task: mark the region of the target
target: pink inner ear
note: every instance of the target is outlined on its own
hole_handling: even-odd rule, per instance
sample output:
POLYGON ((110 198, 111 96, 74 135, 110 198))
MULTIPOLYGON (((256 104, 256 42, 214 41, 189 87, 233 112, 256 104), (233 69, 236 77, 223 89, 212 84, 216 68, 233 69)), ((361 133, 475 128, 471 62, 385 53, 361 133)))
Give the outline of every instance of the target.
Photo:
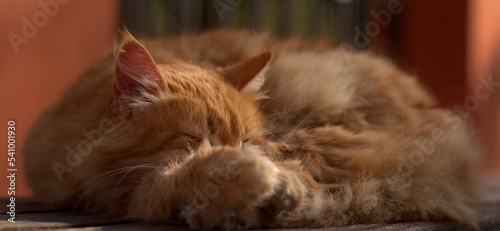
POLYGON ((129 42, 122 46, 123 51, 121 51, 116 59, 115 102, 124 107, 123 96, 132 97, 139 93, 139 89, 143 89, 153 94, 157 94, 160 89, 164 89, 165 84, 154 62, 148 52, 140 45, 134 42, 129 42), (153 82, 155 87, 151 88, 150 86, 141 86, 146 82, 153 82))

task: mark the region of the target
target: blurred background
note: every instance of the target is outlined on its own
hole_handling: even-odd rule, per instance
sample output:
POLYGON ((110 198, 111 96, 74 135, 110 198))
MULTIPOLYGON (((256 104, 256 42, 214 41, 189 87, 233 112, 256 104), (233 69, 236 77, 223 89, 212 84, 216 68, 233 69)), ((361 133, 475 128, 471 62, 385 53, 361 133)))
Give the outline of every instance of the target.
MULTIPOLYGON (((296 36, 311 39, 325 39, 343 49, 353 52, 368 50, 390 58, 407 72, 418 75, 427 88, 436 95, 441 105, 451 108, 475 122, 475 126, 483 151, 481 173, 500 170, 500 23, 500 1, 492 0, 417 0, 234 0, 48 0, 20 1, 6 0, 0 2, 0 68, 0 131, 4 133, 0 141, 0 171, 7 176, 7 121, 16 120, 16 169, 16 196, 29 196, 30 192, 23 177, 22 156, 22 146, 29 128, 44 107, 61 95, 63 91, 82 71, 108 52, 112 47, 115 34, 122 25, 126 25, 133 34, 139 37, 157 37, 199 32, 222 27, 237 29, 252 29, 256 31, 268 31, 279 37, 296 36)), ((7 182, 5 177, 1 177, 0 196, 7 196, 7 182)))

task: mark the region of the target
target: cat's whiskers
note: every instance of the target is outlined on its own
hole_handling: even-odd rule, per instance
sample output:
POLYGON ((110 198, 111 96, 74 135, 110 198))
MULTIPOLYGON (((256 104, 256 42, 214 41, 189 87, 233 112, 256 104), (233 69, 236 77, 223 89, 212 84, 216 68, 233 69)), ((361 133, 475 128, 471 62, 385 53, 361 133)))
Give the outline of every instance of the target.
POLYGON ((278 111, 273 111, 273 114, 267 115, 263 118, 266 120, 270 117, 274 117, 274 119, 282 118, 283 116, 281 115, 284 115, 294 111, 298 111, 307 108, 307 106, 303 106, 305 107, 300 107, 288 110, 278 111))
MULTIPOLYGON (((126 176, 126 175, 135 169, 142 167, 144 166, 137 165, 139 166, 135 166, 131 168, 127 171, 126 172, 120 179, 117 183, 111 190, 112 191, 114 191, 117 187, 123 180, 126 176)), ((148 167, 150 166, 146 166, 146 168, 148 167)), ((157 168, 160 166, 155 167, 157 168)))
MULTIPOLYGON (((264 119, 267 123, 268 124, 273 124, 276 122, 289 122, 289 118, 282 119, 290 113, 290 112, 299 111, 308 107, 306 106, 303 107, 300 107, 288 110, 278 111, 273 111, 273 113, 265 116, 264 119)), ((310 113, 308 113, 308 115, 303 118, 303 120, 294 128, 297 128, 304 123, 305 120, 309 117, 310 113)), ((283 132, 285 131, 285 127, 281 126, 274 126, 274 129, 278 129, 278 131, 283 132)), ((269 128, 269 130, 267 134, 273 134, 272 129, 269 128)))
MULTIPOLYGON (((261 107, 263 108, 269 104, 272 100, 272 98, 274 98, 281 95, 287 91, 283 90, 281 91, 276 93, 273 97, 269 97, 266 103, 262 104, 261 107)), ((274 92, 277 90, 273 88, 269 88, 271 89, 268 89, 263 93, 269 96, 270 95, 266 93, 269 92, 274 92)))
POLYGON ((124 172, 128 173, 131 169, 143 168, 147 168, 158 169, 156 168, 163 166, 161 165, 150 165, 148 166, 144 164, 140 165, 134 166, 119 168, 121 169, 114 169, 99 175, 84 183, 80 186, 71 192, 69 195, 72 195, 80 189, 88 184, 93 181, 103 177, 100 181, 94 184, 93 186, 86 190, 84 192, 73 208, 75 211, 81 201, 82 200, 84 199, 86 195, 90 192, 98 185, 107 179, 108 179, 113 176, 121 173, 124 172))
POLYGON ((300 122, 296 124, 292 130, 298 129, 311 115, 312 113, 310 112, 308 113, 307 114, 304 118, 303 116, 303 118, 300 122))
MULTIPOLYGON (((69 193, 69 197, 81 188, 85 186, 89 183, 93 181, 99 179, 97 178, 103 177, 116 171, 123 171, 123 168, 119 168, 121 169, 114 169, 103 173, 98 175, 87 181, 83 183, 78 187, 71 192, 69 193)), ((128 168, 130 167, 126 167, 124 168, 128 168)))

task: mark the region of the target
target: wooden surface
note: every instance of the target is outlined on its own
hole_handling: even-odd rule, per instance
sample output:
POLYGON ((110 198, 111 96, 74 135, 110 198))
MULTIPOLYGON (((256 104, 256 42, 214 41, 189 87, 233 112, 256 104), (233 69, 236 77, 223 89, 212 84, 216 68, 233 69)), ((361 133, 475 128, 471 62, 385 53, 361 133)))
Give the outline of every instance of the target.
MULTIPOLYGON (((53 230, 188 230, 190 229, 182 224, 147 224, 124 218, 107 215, 90 214, 77 211, 54 209, 48 206, 36 203, 27 198, 16 198, 16 223, 12 223, 7 221, 10 216, 5 213, 9 210, 6 206, 8 201, 5 197, 0 200, 0 230, 32 230, 36 229, 53 230)), ((482 230, 500 231, 500 173, 495 176, 483 177, 481 185, 482 202, 480 224, 482 230)), ((346 231, 375 230, 392 231, 407 230, 417 231, 430 230, 448 230, 452 231, 463 230, 473 230, 472 228, 453 223, 413 222, 404 222, 406 223, 386 224, 359 225, 341 228, 318 229, 322 230, 346 231)))

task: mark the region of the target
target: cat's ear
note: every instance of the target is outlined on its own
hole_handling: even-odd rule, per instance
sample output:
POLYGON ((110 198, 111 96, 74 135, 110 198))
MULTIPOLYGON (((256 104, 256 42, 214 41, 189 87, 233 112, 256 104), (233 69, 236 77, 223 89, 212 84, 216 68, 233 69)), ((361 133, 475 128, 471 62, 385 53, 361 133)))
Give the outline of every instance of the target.
POLYGON ((257 92, 261 88, 265 81, 266 73, 269 68, 269 64, 271 57, 271 52, 266 52, 261 54, 245 60, 225 68, 219 70, 219 71, 226 81, 232 85, 239 90, 245 92, 257 92))
POLYGON ((114 50, 115 64, 115 95, 114 99, 116 104, 122 109, 126 109, 128 112, 132 112, 129 103, 139 100, 146 94, 155 95, 159 93, 159 91, 165 88, 165 83, 153 59, 145 47, 138 41, 125 29, 117 41, 114 50))

